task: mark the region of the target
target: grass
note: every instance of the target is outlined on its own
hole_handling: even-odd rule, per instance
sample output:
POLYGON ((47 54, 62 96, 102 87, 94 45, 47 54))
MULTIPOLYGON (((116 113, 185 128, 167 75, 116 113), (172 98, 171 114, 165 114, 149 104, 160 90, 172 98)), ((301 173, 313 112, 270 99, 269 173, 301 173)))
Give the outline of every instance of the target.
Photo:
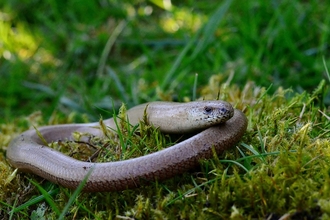
POLYGON ((278 217, 290 212, 292 218, 306 215, 329 217, 329 178, 328 171, 329 123, 327 106, 329 105, 328 84, 326 70, 329 65, 328 48, 330 17, 324 2, 317 0, 306 2, 282 0, 269 3, 261 0, 241 2, 228 0, 220 4, 211 2, 207 4, 187 1, 169 6, 160 1, 135 1, 131 3, 120 1, 97 1, 81 4, 77 1, 57 1, 50 0, 42 2, 23 2, 13 1, 1 3, 0 26, 0 107, 0 139, 1 147, 0 217, 26 219, 32 217, 57 218, 64 215, 68 218, 83 218, 108 219, 129 217, 138 219, 153 218, 229 218, 238 219, 261 218, 271 214, 278 217), (241 143, 234 149, 209 161, 203 161, 198 170, 161 183, 157 183, 134 190, 112 193, 76 194, 72 191, 44 182, 33 175, 22 174, 15 176, 4 159, 6 147, 12 138, 33 125, 96 121, 101 116, 107 119, 124 102, 129 107, 148 101, 159 100, 187 101, 199 97, 215 99, 220 94, 220 98, 229 101, 245 112, 249 119, 249 128, 241 143))

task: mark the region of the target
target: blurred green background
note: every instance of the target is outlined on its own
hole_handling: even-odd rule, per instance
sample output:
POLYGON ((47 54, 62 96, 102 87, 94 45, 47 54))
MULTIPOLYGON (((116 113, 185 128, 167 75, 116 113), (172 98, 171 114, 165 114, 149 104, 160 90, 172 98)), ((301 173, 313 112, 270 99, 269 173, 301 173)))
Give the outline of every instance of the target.
POLYGON ((259 86, 272 87, 268 92, 273 92, 280 86, 300 92, 313 90, 326 75, 323 60, 329 65, 329 39, 330 15, 324 1, 319 0, 305 1, 288 0, 258 1, 187 1, 154 0, 150 1, 138 0, 129 1, 109 0, 88 1, 68 0, 22 0, 0 1, 0 122, 10 121, 17 116, 27 115, 40 109, 46 119, 55 111, 65 115, 72 111, 87 114, 90 120, 97 120, 100 114, 110 117, 112 106, 117 107, 123 102, 130 106, 140 103, 160 99, 169 99, 177 101, 193 97, 193 86, 196 72, 198 75, 198 88, 206 83, 213 74, 222 74, 225 80, 231 71, 235 73, 231 82, 243 86, 248 81, 253 81, 259 86))

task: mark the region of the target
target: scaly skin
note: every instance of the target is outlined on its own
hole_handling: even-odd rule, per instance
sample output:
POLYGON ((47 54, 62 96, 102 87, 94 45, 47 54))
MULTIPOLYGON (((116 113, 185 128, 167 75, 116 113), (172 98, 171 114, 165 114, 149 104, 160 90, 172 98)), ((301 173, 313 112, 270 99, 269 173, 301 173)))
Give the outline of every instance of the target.
MULTIPOLYGON (((28 130, 11 141, 7 150, 7 157, 12 165, 22 171, 31 172, 62 186, 75 189, 92 169, 83 190, 92 192, 107 191, 117 191, 137 187, 148 182, 157 180, 161 181, 182 173, 198 165, 200 160, 212 158, 213 154, 212 147, 219 154, 236 144, 244 134, 247 127, 247 119, 241 111, 232 108, 230 104, 223 101, 198 101, 186 103, 152 102, 135 107, 127 111, 128 118, 131 124, 136 124, 143 116, 145 109, 148 116, 148 121, 166 132, 177 133, 191 132, 201 128, 206 129, 186 140, 168 148, 148 155, 122 161, 102 163, 94 163, 84 162, 74 159, 44 145, 38 136, 35 130, 28 130), (189 109, 189 113, 185 113, 184 109, 189 109), (184 116, 190 114, 188 118, 184 116)), ((48 142, 67 139, 72 140, 71 134, 75 131, 88 132, 94 135, 102 136, 102 132, 96 128, 99 123, 90 123, 86 124, 72 124, 40 127, 38 130, 48 142)), ((104 122, 109 127, 116 129, 113 119, 109 119, 104 122)))

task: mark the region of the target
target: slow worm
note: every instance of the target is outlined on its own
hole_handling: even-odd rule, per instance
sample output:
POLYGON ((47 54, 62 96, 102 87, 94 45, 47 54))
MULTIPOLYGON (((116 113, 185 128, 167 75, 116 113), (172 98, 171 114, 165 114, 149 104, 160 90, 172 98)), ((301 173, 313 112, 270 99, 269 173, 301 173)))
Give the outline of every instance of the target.
MULTIPOLYGON (((75 189, 92 169, 83 191, 117 191, 136 187, 157 180, 161 181, 182 173, 198 165, 201 159, 208 159, 213 157, 213 149, 220 154, 238 142, 243 135, 247 127, 247 119, 242 112, 232 107, 229 103, 222 101, 196 101, 187 103, 155 102, 139 105, 127 111, 128 120, 133 125, 138 123, 146 111, 147 121, 165 132, 172 133, 201 132, 185 140, 170 147, 148 155, 122 161, 99 163, 84 162, 74 159, 44 145, 34 129, 24 132, 10 142, 7 151, 7 157, 12 165, 22 171, 31 172, 62 186, 75 189)), ((87 132, 93 135, 102 136, 102 132, 98 127, 100 123, 87 123, 85 124, 72 124, 49 126, 45 126, 38 129, 47 142, 62 140, 73 140, 71 132, 87 132)), ((110 128, 117 129, 113 118, 103 121, 110 128)))

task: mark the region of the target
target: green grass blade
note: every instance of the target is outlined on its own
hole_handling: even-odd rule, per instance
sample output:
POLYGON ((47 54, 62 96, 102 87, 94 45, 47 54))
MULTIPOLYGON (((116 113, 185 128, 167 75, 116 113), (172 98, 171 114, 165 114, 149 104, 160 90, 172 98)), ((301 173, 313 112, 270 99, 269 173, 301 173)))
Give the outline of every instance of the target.
POLYGON ((105 69, 106 62, 108 58, 110 52, 116 40, 122 31, 123 31, 127 24, 127 21, 124 20, 120 22, 111 35, 108 40, 102 52, 97 71, 97 73, 96 73, 98 77, 102 76, 105 69))
POLYGON ((14 208, 11 212, 11 213, 15 213, 25 209, 42 201, 45 200, 48 202, 55 212, 59 214, 60 212, 51 197, 52 195, 56 195, 59 191, 59 189, 52 189, 48 191, 44 190, 39 184, 31 180, 30 180, 39 190, 39 191, 43 194, 29 200, 23 204, 19 206, 14 208))
POLYGON ((186 63, 192 62, 197 56, 201 52, 208 46, 212 39, 217 28, 223 17, 226 13, 232 1, 233 0, 227 0, 216 9, 215 13, 211 17, 208 23, 206 23, 204 27, 198 30, 194 36, 184 48, 179 55, 173 64, 170 69, 166 74, 162 84, 161 85, 161 89, 166 89, 172 80, 174 74, 178 71, 179 67, 182 63, 185 58, 188 58, 189 62, 186 61, 186 63), (192 56, 186 57, 188 51, 193 48, 192 56), (195 48, 196 42, 199 42, 195 48), (201 40, 197 39, 201 38, 201 40))
POLYGON ((61 220, 61 219, 65 219, 66 214, 68 211, 70 207, 74 202, 77 197, 82 190, 86 183, 89 177, 93 171, 94 169, 94 167, 92 167, 87 174, 83 180, 79 185, 72 195, 71 196, 69 200, 64 208, 60 214, 58 219, 61 220))

